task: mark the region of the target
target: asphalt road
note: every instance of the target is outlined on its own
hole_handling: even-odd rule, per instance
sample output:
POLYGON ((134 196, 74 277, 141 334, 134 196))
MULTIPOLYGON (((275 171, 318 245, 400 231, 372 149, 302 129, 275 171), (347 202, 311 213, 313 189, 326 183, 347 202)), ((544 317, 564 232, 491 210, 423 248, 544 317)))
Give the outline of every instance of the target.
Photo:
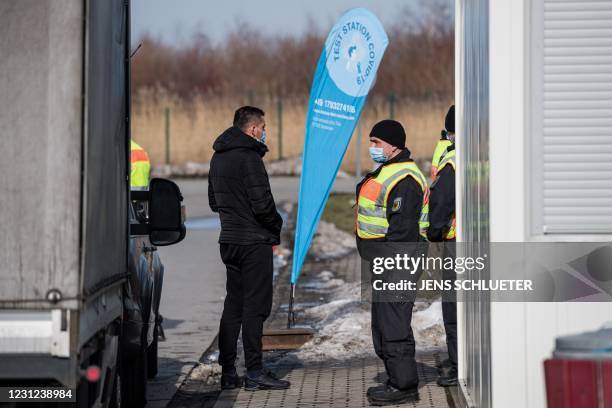
MULTIPOLYGON (((188 219, 215 216, 217 215, 209 209, 207 192, 208 184, 207 179, 181 179, 176 181, 179 185, 183 194, 188 219)), ((273 195, 276 202, 289 201, 296 202, 298 197, 299 185, 299 178, 293 177, 271 177, 270 182, 273 195)), ((351 193, 355 191, 355 186, 356 182, 354 178, 340 178, 334 184, 333 191, 340 192, 347 192, 351 193)))
MULTIPOLYGON (((164 318, 163 326, 167 340, 159 343, 159 372, 157 378, 149 382, 148 393, 149 407, 164 407, 169 402, 191 368, 213 341, 217 333, 225 295, 225 269, 221 261, 217 242, 219 231, 218 216, 208 208, 207 179, 183 179, 176 180, 183 193, 187 216, 187 235, 184 241, 177 245, 159 248, 159 253, 165 268, 164 280, 160 310, 164 318)), ((270 181, 273 194, 276 202, 297 201, 299 186, 299 178, 285 177, 273 177, 270 181)), ((344 192, 354 192, 355 181, 353 178, 337 179, 333 191, 344 192)))

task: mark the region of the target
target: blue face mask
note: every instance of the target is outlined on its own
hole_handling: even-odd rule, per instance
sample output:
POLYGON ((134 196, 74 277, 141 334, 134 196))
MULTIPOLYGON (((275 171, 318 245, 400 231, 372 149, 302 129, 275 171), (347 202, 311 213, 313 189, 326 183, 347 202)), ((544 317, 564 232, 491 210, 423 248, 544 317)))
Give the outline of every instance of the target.
POLYGON ((369 147, 369 153, 373 161, 378 163, 382 163, 387 162, 388 158, 383 152, 383 148, 371 147, 369 147))
POLYGON ((262 135, 260 139, 258 139, 259 142, 265 145, 266 143, 266 132, 264 129, 262 132, 262 135))

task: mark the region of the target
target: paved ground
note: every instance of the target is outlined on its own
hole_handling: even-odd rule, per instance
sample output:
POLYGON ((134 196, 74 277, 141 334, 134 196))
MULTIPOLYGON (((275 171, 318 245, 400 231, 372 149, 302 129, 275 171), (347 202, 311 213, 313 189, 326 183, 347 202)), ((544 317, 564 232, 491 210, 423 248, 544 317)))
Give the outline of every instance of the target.
MULTIPOLYGON (((188 216, 188 231, 185 241, 177 245, 159 248, 159 252, 165 267, 164 284, 160 311, 164 317, 163 327, 168 341, 159 343, 159 375, 149 383, 148 392, 149 407, 163 407, 167 405, 186 376, 215 338, 222 309, 222 304, 225 294, 225 270, 219 255, 217 242, 219 230, 218 217, 208 208, 207 179, 183 179, 177 181, 183 194, 188 216)), ((276 201, 297 201, 299 178, 283 177, 271 178, 272 191, 276 201)), ((350 192, 354 191, 354 179, 339 179, 334 187, 335 191, 350 192)))
MULTIPOLYGON (((250 392, 241 390, 223 391, 213 408, 230 408, 315 407, 353 408, 370 406, 366 398, 367 387, 378 385, 385 380, 384 367, 380 359, 371 358, 369 359, 359 359, 338 363, 319 363, 302 366, 276 366, 276 372, 285 373, 284 379, 291 381, 292 386, 289 390, 250 392)), ((419 387, 420 401, 396 406, 420 408, 447 407, 452 403, 444 390, 436 385, 438 374, 435 364, 439 361, 439 354, 430 353, 417 356, 420 381, 419 387)))
MULTIPOLYGON (((264 364, 282 378, 292 381, 290 390, 278 391, 247 392, 243 389, 220 392, 218 367, 215 362, 216 354, 214 348, 200 360, 201 365, 190 373, 169 405, 172 408, 217 408, 240 407, 258 408, 269 407, 361 407, 368 406, 365 394, 367 388, 386 381, 383 364, 372 354, 364 357, 320 362, 301 361, 281 352, 268 352, 264 354, 264 364)), ((308 258, 300 276, 301 288, 296 294, 296 305, 310 305, 314 302, 321 303, 329 302, 334 293, 313 289, 315 285, 310 285, 322 270, 334 270, 337 277, 349 283, 360 279, 359 258, 355 251, 334 260, 318 261, 308 258)), ((421 400, 417 403, 401 405, 405 407, 453 407, 450 391, 439 387, 435 384, 438 374, 435 363, 447 357, 444 353, 437 351, 417 353, 421 400)), ((282 283, 288 282, 290 266, 281 269, 275 290, 272 314, 266 323, 266 327, 284 327, 286 320, 288 285, 282 283)), ((241 373, 244 366, 242 349, 239 349, 237 367, 241 373)), ((310 324, 298 311, 298 324, 310 324)))
POLYGON ((160 310, 164 319, 163 325, 167 341, 159 343, 159 372, 157 377, 149 383, 148 392, 149 407, 165 407, 187 374, 216 336, 225 292, 225 269, 219 257, 217 244, 218 230, 215 228, 207 230, 189 230, 184 242, 174 246, 159 248, 161 258, 165 266, 164 283, 160 310))
MULTIPOLYGON (((371 356, 340 361, 331 359, 324 362, 297 361, 286 363, 283 354, 267 353, 265 364, 281 377, 293 383, 290 389, 282 391, 249 392, 244 389, 220 392, 213 408, 259 408, 286 407, 313 408, 318 407, 349 408, 366 407, 370 406, 366 398, 366 392, 369 387, 378 385, 386 381, 386 375, 382 361, 372 354, 371 356)), ((316 261, 309 259, 304 266, 300 278, 302 289, 296 292, 296 303, 300 305, 318 301, 322 304, 333 300, 330 294, 320 290, 308 290, 309 283, 316 281, 319 273, 324 270, 335 270, 335 277, 342 279, 346 282, 360 281, 359 258, 356 251, 340 258, 326 261, 316 261)), ((445 389, 437 386, 438 370, 435 365, 448 356, 441 351, 417 352, 420 402, 398 405, 402 407, 427 408, 454 407, 450 393, 445 389)), ((275 293, 274 309, 266 327, 283 327, 286 317, 286 299, 288 292, 286 285, 281 284, 287 279, 290 267, 282 271, 275 293)), ((298 306, 298 323, 305 324, 313 323, 301 319, 298 306)))
MULTIPOLYGON (((158 377, 149 383, 149 407, 247 407, 338 406, 355 407, 364 406, 364 394, 367 387, 383 380, 381 374, 384 370, 376 358, 366 358, 323 364, 278 364, 275 353, 267 353, 266 360, 295 385, 288 391, 248 393, 244 390, 221 393, 213 375, 206 381, 193 375, 193 369, 198 361, 204 362, 215 357, 214 351, 208 356, 202 355, 209 347, 213 349, 225 291, 225 270, 219 258, 217 240, 219 227, 217 217, 208 207, 207 180, 191 179, 178 181, 185 198, 188 216, 188 232, 186 240, 181 244, 159 249, 165 268, 165 275, 161 309, 167 341, 159 344, 160 367, 158 377)), ((421 382, 421 404, 407 406, 424 407, 428 406, 447 407, 447 394, 444 390, 435 386, 436 373, 433 362, 442 357, 436 353, 419 354, 421 382)), ((297 201, 299 178, 275 178, 270 181, 276 201, 297 201)), ((282 327, 286 321, 287 285, 277 285, 274 310, 268 325, 282 327)), ((334 266, 335 270, 342 270, 346 281, 359 278, 355 254, 354 254, 337 261, 343 264, 334 266)), ((302 282, 329 265, 309 261, 303 269, 302 282)), ((354 179, 340 179, 334 187, 334 191, 353 192, 354 179)), ((311 299, 301 299, 300 296, 316 296, 317 301, 324 302, 324 297, 304 291, 298 292, 296 302, 307 304, 311 299)), ((287 276, 281 276, 279 281, 289 281, 287 276)))

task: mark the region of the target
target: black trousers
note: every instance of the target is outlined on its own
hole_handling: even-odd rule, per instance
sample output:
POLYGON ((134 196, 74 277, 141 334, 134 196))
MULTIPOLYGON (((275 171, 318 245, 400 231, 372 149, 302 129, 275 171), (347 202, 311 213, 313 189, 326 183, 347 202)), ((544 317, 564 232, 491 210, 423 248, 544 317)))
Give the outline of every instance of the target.
POLYGON ((372 335, 374 348, 377 356, 383 360, 386 372, 392 385, 400 390, 418 387, 418 377, 415 356, 415 342, 411 325, 413 302, 373 302, 371 310, 372 335))
POLYGON ((246 245, 220 244, 220 253, 227 270, 226 296, 219 331, 219 362, 224 371, 233 369, 237 355, 237 342, 241 327, 247 371, 253 371, 262 369, 262 340, 263 324, 270 313, 272 304, 273 282, 273 263, 272 246, 264 244, 246 245))
MULTIPOLYGON (((383 361, 389 381, 394 387, 403 390, 416 388, 419 382, 415 354, 415 341, 411 325, 414 302, 416 293, 404 293, 398 295, 388 291, 377 292, 372 289, 371 319, 373 346, 378 357, 383 361)), ((380 275, 372 275, 372 262, 375 257, 390 257, 400 254, 415 256, 427 250, 426 243, 399 243, 391 242, 375 243, 357 239, 357 246, 361 257, 368 264, 367 271, 370 275, 370 282, 377 280, 392 283, 407 279, 415 283, 420 279, 422 269, 409 274, 401 270, 388 271, 380 275)))
MULTIPOLYGON (((442 302, 443 319, 446 335, 446 340, 449 357, 451 363, 451 367, 457 369, 458 364, 457 349, 457 312, 456 293, 453 288, 451 293, 448 292, 444 294, 444 298, 451 301, 442 302)), ((443 258, 449 257, 456 258, 456 247, 455 240, 443 241, 443 258)), ((452 270, 448 271, 444 268, 443 273, 443 279, 455 281, 456 277, 455 271, 452 270)))

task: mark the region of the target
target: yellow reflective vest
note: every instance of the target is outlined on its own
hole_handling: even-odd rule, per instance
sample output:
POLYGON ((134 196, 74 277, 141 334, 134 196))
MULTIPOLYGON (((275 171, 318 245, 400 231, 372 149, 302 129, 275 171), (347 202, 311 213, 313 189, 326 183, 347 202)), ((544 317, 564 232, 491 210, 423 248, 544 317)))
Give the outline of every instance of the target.
MULTIPOLYGON (((440 161, 438 168, 438 173, 446 166, 451 166, 454 171, 456 167, 455 162, 456 153, 454 149, 450 151, 445 151, 440 161)), ((448 231, 444 237, 445 241, 446 240, 456 239, 456 216, 454 211, 453 213, 452 220, 451 220, 448 231)))
POLYGON ((453 143, 449 140, 445 139, 440 139, 436 145, 432 159, 431 170, 431 180, 435 180, 439 171, 440 167, 440 161, 442 157, 446 152, 447 148, 453 143))
POLYGON ((131 152, 130 157, 131 161, 130 184, 132 188, 147 188, 149 184, 150 168, 150 163, 149 158, 145 150, 135 142, 131 140, 131 152))
POLYGON ((407 177, 411 177, 419 184, 423 191, 423 201, 419 223, 420 235, 425 238, 429 223, 428 219, 429 205, 429 188, 427 180, 414 162, 410 161, 385 165, 376 176, 365 181, 360 189, 357 204, 357 215, 356 230, 358 238, 367 239, 385 238, 389 225, 387 218, 387 203, 390 193, 397 183, 407 177))

